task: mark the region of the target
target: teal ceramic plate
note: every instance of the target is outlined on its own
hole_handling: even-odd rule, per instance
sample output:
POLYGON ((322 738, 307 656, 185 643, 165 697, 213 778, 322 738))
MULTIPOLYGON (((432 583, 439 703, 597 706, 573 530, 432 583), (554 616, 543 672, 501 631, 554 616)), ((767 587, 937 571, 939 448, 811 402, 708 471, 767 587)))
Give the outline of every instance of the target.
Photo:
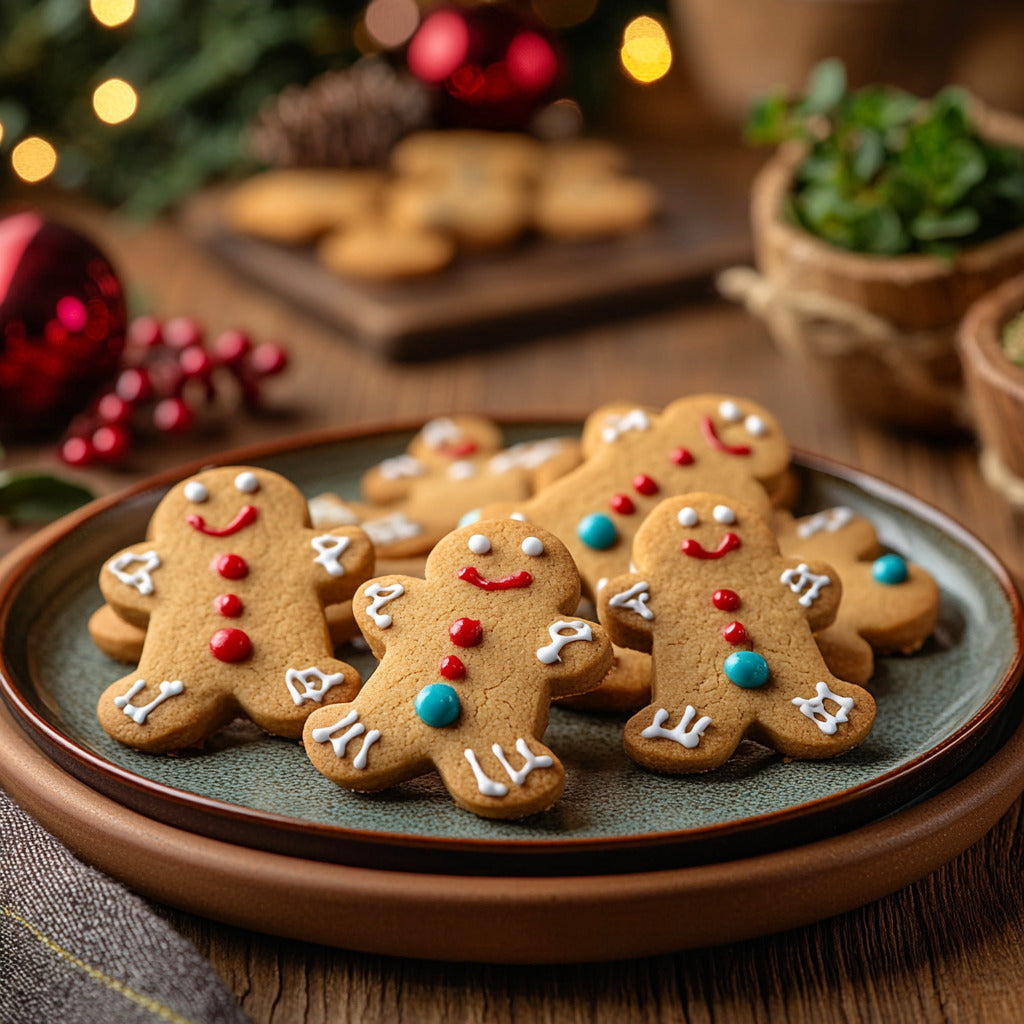
MULTIPOLYGON (((100 566, 111 553, 143 536, 151 512, 171 481, 196 469, 192 466, 89 508, 62 524, 20 560, 14 557, 0 586, 0 684, 19 723, 53 760, 91 787, 152 818, 210 837, 297 856, 365 866, 450 873, 585 874, 682 866, 762 853, 845 831, 894 811, 952 782, 993 751, 1015 722, 1007 706, 1022 670, 1021 605, 1004 567, 979 541, 947 517, 895 488, 816 456, 796 457, 802 513, 843 503, 873 518, 886 545, 931 570, 942 590, 941 615, 934 638, 914 657, 880 659, 872 689, 879 707, 875 728, 862 747, 828 762, 787 763, 773 752, 748 742, 723 769, 697 777, 660 777, 634 766, 621 751, 622 716, 598 716, 554 708, 546 739, 567 765, 567 789, 556 807, 519 822, 485 821, 455 807, 434 775, 377 795, 341 791, 311 768, 300 746, 239 723, 223 731, 204 751, 171 757, 146 755, 122 748, 103 733, 93 715, 96 697, 125 670, 93 647, 85 624, 102 601, 96 580, 100 566)), ((412 431, 306 437, 283 446, 231 453, 216 461, 256 463, 289 476, 309 497, 326 489, 355 497, 362 470, 403 448, 412 431)), ((572 431, 573 427, 547 422, 507 427, 512 442, 572 431)), ((374 667, 370 656, 345 649, 342 654, 367 674, 374 667)))

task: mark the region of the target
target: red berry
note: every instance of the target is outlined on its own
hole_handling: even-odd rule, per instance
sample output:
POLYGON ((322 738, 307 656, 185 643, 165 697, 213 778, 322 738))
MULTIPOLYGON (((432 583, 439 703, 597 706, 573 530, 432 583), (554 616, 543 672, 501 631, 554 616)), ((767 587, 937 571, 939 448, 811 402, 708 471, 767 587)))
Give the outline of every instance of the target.
POLYGON ((256 347, 253 351, 249 361, 249 365, 252 372, 261 377, 274 375, 279 373, 285 369, 288 359, 287 354, 282 347, 273 343, 265 343, 256 347))
POLYGON ((163 338, 161 324, 154 316, 139 316, 133 320, 129 328, 129 340, 131 344, 141 347, 152 348, 162 344, 163 338))
POLYGON ((237 364, 252 350, 252 342, 248 335, 240 330, 233 329, 226 331, 219 335, 214 344, 214 353, 223 364, 230 366, 237 364))
POLYGON ((203 337, 203 330, 197 321, 189 317, 174 317, 165 323, 163 330, 164 342, 169 346, 176 349, 182 349, 195 345, 201 344, 203 337))
POLYGON ((193 412, 184 400, 178 397, 162 399, 153 409, 153 423, 157 430, 167 433, 176 433, 185 431, 190 427, 194 419, 193 412))
POLYGON ((124 398, 112 392, 103 395, 98 401, 96 407, 96 413, 100 420, 109 424, 119 424, 127 422, 131 415, 132 407, 124 398))
POLYGON ((182 351, 178 359, 179 367, 186 378, 207 378, 212 372, 215 365, 213 359, 206 350, 199 346, 192 346, 182 351))
POLYGON ((95 456, 92 445, 88 439, 83 437, 70 437, 63 442, 60 448, 60 457, 66 464, 74 466, 84 466, 90 464, 95 456))
POLYGON ((117 395, 127 402, 133 405, 147 400, 152 396, 153 388, 150 376, 145 369, 132 367, 124 370, 120 373, 115 384, 115 391, 117 395))
POLYGON ((131 435, 125 427, 116 424, 102 426, 96 429, 92 435, 91 442, 93 450, 98 457, 110 463, 116 464, 122 462, 129 452, 131 445, 131 435))

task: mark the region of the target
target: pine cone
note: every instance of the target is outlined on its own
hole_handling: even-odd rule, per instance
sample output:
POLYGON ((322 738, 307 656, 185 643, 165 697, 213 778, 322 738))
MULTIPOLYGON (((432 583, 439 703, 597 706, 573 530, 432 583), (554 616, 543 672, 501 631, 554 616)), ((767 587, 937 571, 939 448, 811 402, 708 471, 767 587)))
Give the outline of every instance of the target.
POLYGON ((357 166, 379 166, 385 164, 392 146, 405 135, 428 124, 430 117, 430 101, 426 91, 412 76, 395 70, 381 58, 364 58, 346 70, 324 73, 305 87, 290 85, 264 105, 247 131, 249 150, 260 161, 276 167, 357 166))

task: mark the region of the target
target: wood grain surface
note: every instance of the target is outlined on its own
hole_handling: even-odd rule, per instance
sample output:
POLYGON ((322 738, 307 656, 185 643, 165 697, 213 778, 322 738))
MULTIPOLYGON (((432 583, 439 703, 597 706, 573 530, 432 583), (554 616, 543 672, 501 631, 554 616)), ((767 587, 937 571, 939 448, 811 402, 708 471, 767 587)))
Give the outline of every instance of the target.
MULTIPOLYGON (((808 928, 723 948, 605 965, 522 968, 424 963, 350 953, 246 932, 171 910, 161 911, 207 955, 255 1022, 621 1022, 1013 1021, 1024 1020, 1024 889, 1022 820, 1019 803, 981 843, 927 879, 871 906, 808 928)), ((154 470, 219 449, 319 427, 422 417, 466 409, 497 414, 584 413, 600 402, 619 398, 660 405, 683 393, 714 389, 752 396, 775 410, 793 442, 889 479, 961 520, 999 553, 1019 580, 1024 570, 1021 519, 982 483, 971 440, 936 442, 888 433, 856 419, 833 400, 817 370, 781 359, 758 322, 707 295, 670 309, 426 363, 389 365, 266 291, 238 279, 166 221, 139 229, 81 204, 50 197, 46 208, 90 232, 161 315, 194 314, 211 330, 244 325, 260 339, 281 338, 294 358, 288 374, 265 389, 275 412, 256 420, 229 416, 218 431, 178 444, 138 448, 129 473, 89 472, 86 479, 107 492, 154 470)), ((55 464, 48 445, 9 452, 13 465, 55 464)), ((0 533, 0 553, 14 546, 27 532, 8 528, 0 533)), ((822 864, 821 885, 843 885, 822 864)))

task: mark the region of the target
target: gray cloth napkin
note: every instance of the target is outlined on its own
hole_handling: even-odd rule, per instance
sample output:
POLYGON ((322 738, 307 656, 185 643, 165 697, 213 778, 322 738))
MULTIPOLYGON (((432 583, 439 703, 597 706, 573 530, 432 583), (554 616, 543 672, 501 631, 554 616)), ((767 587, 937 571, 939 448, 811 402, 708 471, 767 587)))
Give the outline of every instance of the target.
POLYGON ((152 911, 144 901, 101 872, 81 862, 0 791, 0 1024, 185 1024, 245 1024, 247 1018, 224 983, 192 945, 152 911))

